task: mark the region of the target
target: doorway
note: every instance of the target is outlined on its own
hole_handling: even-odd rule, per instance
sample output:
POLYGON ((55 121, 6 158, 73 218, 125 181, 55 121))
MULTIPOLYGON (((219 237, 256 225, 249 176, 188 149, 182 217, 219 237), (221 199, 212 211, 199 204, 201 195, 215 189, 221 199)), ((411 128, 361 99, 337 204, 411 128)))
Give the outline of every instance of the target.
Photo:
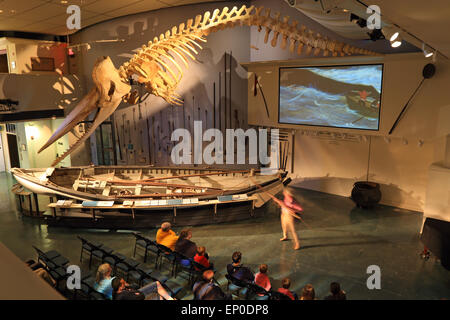
POLYGON ((113 125, 111 121, 108 121, 101 124, 96 130, 96 137, 97 155, 98 165, 117 165, 117 160, 115 150, 115 143, 114 145, 115 137, 115 133, 113 129, 113 125))
POLYGON ((19 168, 20 166, 17 138, 15 134, 7 133, 7 138, 9 153, 10 162, 11 168, 19 168))
POLYGON ((4 50, 0 50, 0 73, 9 73, 8 60, 6 49, 2 49, 4 50))

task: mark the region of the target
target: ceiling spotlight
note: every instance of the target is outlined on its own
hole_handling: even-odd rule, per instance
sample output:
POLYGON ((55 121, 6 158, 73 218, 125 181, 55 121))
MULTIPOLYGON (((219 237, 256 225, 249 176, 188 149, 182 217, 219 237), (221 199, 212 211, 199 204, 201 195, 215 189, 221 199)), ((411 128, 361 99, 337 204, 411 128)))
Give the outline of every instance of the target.
POLYGON ((424 43, 422 43, 422 50, 424 54, 425 57, 428 58, 433 56, 434 54, 434 52, 430 50, 427 50, 424 43))
POLYGON ((296 0, 287 0, 287 2, 291 7, 295 7, 296 5, 296 0))
POLYGON ((402 40, 400 36, 397 36, 395 40, 391 41, 393 40, 389 41, 391 42, 391 47, 396 48, 400 47, 402 43, 402 40))
POLYGON ((367 33, 372 41, 376 41, 385 38, 383 34, 380 29, 375 29, 368 33, 367 33))
POLYGON ((392 41, 396 40, 399 36, 399 31, 392 27, 388 27, 386 26, 381 29, 383 30, 381 30, 385 37, 387 39, 392 42, 392 41))
POLYGON ((367 21, 364 19, 352 13, 351 13, 350 17, 350 21, 360 26, 361 28, 365 28, 367 25, 367 21))

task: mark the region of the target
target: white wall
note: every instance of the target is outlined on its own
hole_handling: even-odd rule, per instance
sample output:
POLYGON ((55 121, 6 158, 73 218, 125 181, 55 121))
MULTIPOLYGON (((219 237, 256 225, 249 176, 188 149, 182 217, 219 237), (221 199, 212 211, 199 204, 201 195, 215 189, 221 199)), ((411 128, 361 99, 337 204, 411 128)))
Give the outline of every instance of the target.
MULTIPOLYGON (((50 146, 45 150, 38 154, 37 152, 44 143, 49 139, 51 135, 56 129, 58 124, 63 121, 60 119, 50 119, 46 120, 42 120, 16 123, 16 129, 19 152, 20 164, 22 168, 48 168, 60 152, 68 148, 69 138, 66 136, 60 139, 54 144, 50 146)), ((60 163, 61 166, 70 166, 71 164, 69 155, 65 160, 60 163)))
MULTIPOLYGON (((388 142, 388 132, 404 105, 422 79, 422 67, 430 61, 424 59, 423 54, 411 54, 388 55, 381 59, 384 64, 383 91, 382 95, 380 128, 379 132, 372 132, 357 130, 311 127, 296 125, 281 125, 277 123, 278 115, 278 69, 280 65, 309 65, 353 63, 380 62, 379 58, 349 57, 342 59, 305 59, 294 61, 255 63, 247 65, 250 72, 256 72, 262 76, 262 82, 270 111, 270 120, 266 117, 260 96, 249 95, 249 124, 292 128, 298 130, 295 138, 294 183, 299 186, 325 192, 346 196, 350 195, 353 183, 358 180, 365 180, 369 169, 369 179, 380 183, 383 194, 382 203, 423 212, 425 206, 428 181, 428 170, 432 163, 445 160, 445 138, 450 132, 450 91, 448 87, 450 80, 450 62, 440 60, 436 62, 437 71, 434 77, 426 81, 411 104, 407 112, 388 142), (318 139, 311 135, 301 135, 302 131, 318 132, 323 131, 361 135, 364 139, 351 142, 339 139, 318 139), (369 141, 371 141, 370 156, 369 162, 369 141), (419 140, 424 143, 419 146, 419 140)), ((252 89, 254 81, 250 80, 248 86, 252 89)))

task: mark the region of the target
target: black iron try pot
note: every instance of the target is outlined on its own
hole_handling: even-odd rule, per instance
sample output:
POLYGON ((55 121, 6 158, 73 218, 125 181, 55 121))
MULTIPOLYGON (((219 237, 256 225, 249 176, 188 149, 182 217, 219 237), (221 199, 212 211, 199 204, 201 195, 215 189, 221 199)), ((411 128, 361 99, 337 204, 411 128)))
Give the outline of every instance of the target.
POLYGON ((381 200, 381 196, 380 185, 377 183, 366 181, 359 181, 354 184, 354 186, 352 190, 351 197, 358 207, 369 208, 374 206, 381 200))

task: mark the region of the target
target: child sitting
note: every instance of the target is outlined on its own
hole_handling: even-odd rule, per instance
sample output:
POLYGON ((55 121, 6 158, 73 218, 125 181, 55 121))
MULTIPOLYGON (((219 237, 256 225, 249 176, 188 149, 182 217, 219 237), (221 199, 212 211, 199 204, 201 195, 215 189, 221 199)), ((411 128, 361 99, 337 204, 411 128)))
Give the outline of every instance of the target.
MULTIPOLYGON (((205 267, 205 269, 213 269, 213 264, 209 262, 209 258, 207 252, 206 254, 206 249, 204 246, 201 246, 197 247, 197 253, 194 257, 194 261, 201 265, 205 267)), ((196 266, 196 270, 199 271, 201 271, 197 268, 196 266)))
MULTIPOLYGON (((269 277, 267 275, 268 268, 267 264, 261 264, 259 268, 259 272, 255 275, 255 284, 263 288, 267 291, 270 291, 271 287, 271 285, 269 277)), ((263 294, 258 294, 261 295, 263 294)))

